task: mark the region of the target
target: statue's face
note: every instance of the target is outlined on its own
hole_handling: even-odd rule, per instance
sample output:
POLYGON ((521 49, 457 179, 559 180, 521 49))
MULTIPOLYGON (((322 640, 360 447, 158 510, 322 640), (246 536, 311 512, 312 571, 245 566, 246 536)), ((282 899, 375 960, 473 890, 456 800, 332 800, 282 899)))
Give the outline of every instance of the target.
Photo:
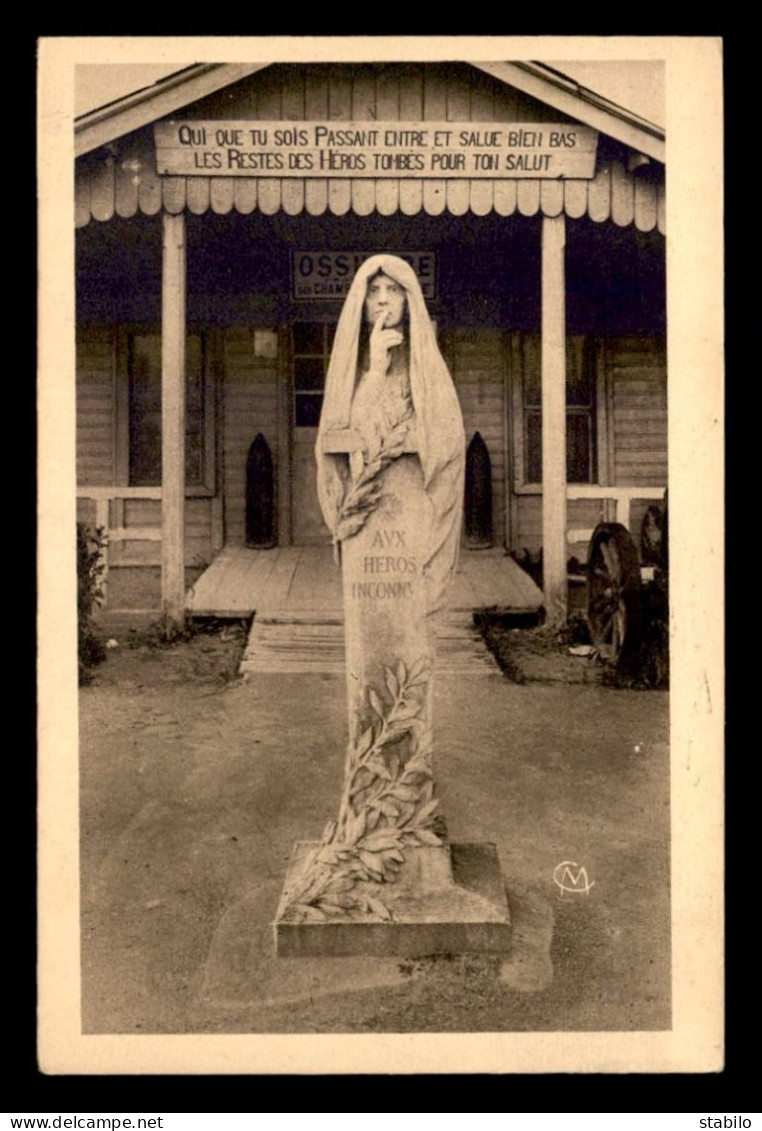
POLYGON ((377 274, 369 281, 365 304, 365 312, 367 321, 373 326, 382 313, 386 313, 384 328, 397 327, 402 322, 406 306, 405 290, 391 278, 383 274, 377 274))

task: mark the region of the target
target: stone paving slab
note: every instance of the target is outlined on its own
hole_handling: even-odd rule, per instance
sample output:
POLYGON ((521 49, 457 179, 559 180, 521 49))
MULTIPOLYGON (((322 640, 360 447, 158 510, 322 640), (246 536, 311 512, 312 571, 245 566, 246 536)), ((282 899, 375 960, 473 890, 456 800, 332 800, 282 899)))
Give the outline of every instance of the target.
POLYGON ((199 1001, 199 1006, 217 1009, 246 1009, 252 1007, 294 1003, 370 989, 378 989, 403 983, 406 979, 398 960, 361 957, 284 958, 276 956, 272 922, 273 894, 260 888, 253 890, 224 913, 215 932, 204 969, 199 1001))
MULTIPOLYGON (((276 957, 271 919, 277 894, 271 885, 253 886, 241 899, 226 909, 215 931, 203 969, 194 1012, 198 1019, 246 1014, 254 1016, 259 1010, 277 1011, 281 1007, 345 998, 366 991, 390 991, 414 982, 423 984, 445 971, 455 986, 477 957, 469 953, 443 956, 423 956, 409 961, 399 957, 276 957)), ((551 955, 554 921, 552 906, 547 898, 517 882, 510 890, 513 940, 511 954, 486 956, 494 966, 495 985, 521 993, 541 993, 551 984, 553 973, 551 955)))

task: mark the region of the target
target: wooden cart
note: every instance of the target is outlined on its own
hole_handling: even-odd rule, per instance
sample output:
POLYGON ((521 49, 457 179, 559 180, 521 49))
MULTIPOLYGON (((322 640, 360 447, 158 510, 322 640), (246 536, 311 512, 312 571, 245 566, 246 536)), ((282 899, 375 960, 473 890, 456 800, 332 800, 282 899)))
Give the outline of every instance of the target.
POLYGON ((668 679, 668 526, 667 495, 665 491, 663 504, 649 506, 641 526, 639 547, 625 525, 617 522, 602 522, 595 529, 590 540, 587 563, 587 618, 591 640, 599 656, 623 673, 637 675, 651 686, 666 686, 668 679))

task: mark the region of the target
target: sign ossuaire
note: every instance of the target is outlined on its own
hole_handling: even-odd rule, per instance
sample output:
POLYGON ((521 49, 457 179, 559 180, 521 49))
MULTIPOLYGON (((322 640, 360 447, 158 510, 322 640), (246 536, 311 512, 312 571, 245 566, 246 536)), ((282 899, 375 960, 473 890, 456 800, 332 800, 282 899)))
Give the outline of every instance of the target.
POLYGON ((485 179, 494 178, 591 179, 594 174, 598 132, 577 124, 464 122, 218 121, 166 121, 154 125, 158 173, 168 175, 273 177, 410 178, 454 178, 485 179))
MULTIPOLYGON (((292 298, 299 300, 341 300, 347 295, 356 271, 365 260, 378 252, 372 250, 350 251, 303 250, 291 252, 292 298)), ((436 298, 436 252, 416 251, 394 253, 409 263, 417 275, 423 296, 428 300, 436 298)))

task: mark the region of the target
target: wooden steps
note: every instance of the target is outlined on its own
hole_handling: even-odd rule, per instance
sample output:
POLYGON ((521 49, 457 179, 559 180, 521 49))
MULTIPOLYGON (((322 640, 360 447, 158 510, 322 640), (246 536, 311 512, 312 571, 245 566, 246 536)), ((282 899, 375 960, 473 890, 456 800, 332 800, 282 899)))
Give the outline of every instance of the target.
MULTIPOLYGON (((289 619, 254 620, 240 669, 243 673, 328 673, 343 674, 345 669, 344 630, 341 620, 329 619, 308 621, 292 615, 289 619)), ((487 675, 499 673, 499 669, 476 627, 462 616, 450 618, 441 626, 438 635, 436 672, 442 674, 487 675)))
POLYGON ((240 672, 267 673, 278 673, 321 672, 344 673, 344 644, 343 625, 334 623, 320 624, 306 624, 298 622, 261 622, 255 619, 240 668, 240 672))

